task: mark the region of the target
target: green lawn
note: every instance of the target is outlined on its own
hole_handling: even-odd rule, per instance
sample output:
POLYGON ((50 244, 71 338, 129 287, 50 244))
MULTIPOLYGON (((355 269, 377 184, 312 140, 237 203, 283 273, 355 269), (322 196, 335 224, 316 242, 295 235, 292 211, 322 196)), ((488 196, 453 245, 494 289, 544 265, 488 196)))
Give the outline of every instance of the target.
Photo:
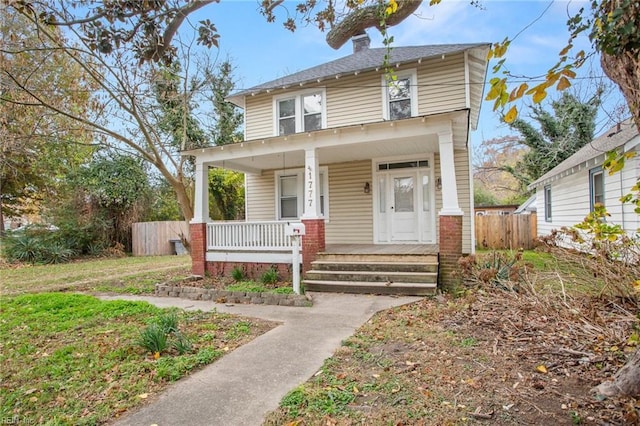
POLYGON ((169 345, 157 360, 137 342, 143 329, 166 311, 144 302, 102 301, 91 296, 65 293, 42 293, 0 298, 0 379, 0 419, 16 419, 25 424, 72 425, 102 424, 159 392, 171 382, 199 367, 214 361, 229 351, 251 340, 274 326, 268 322, 216 313, 190 312, 177 311, 179 332, 191 342, 191 350, 181 355, 169 345))
POLYGON ((183 277, 190 274, 191 258, 187 256, 151 256, 149 257, 130 257, 84 260, 64 264, 46 265, 21 265, 20 267, 0 269, 0 294, 11 295, 32 292, 69 290, 88 291, 108 291, 130 293, 152 293, 155 284, 175 276, 183 277))

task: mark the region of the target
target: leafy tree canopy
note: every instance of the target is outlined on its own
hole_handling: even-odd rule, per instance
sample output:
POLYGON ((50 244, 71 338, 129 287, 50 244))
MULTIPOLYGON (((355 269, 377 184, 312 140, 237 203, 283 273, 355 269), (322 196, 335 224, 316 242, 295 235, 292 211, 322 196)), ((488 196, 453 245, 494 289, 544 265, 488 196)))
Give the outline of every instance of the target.
POLYGON ((536 125, 520 117, 511 123, 510 127, 522 136, 521 143, 530 148, 519 162, 514 166, 505 165, 502 169, 512 174, 521 184, 524 189, 531 183, 573 154, 582 147, 593 140, 595 129, 595 120, 600 102, 600 92, 587 102, 581 102, 572 94, 564 91, 559 99, 551 102, 551 111, 540 105, 531 106, 531 118, 536 125))
MULTIPOLYGON (((524 96, 531 96, 535 103, 542 101, 551 87, 562 91, 570 86, 576 69, 583 65, 587 56, 599 51, 603 68, 609 77, 619 85, 640 130, 640 2, 633 0, 592 0, 566 21, 569 32, 567 44, 560 52, 556 63, 551 65, 544 81, 530 88, 527 82, 513 88, 509 86, 507 70, 504 77, 492 79, 487 99, 494 101, 494 110, 524 96), (594 52, 576 51, 573 43, 580 34, 587 34, 592 42, 594 52)), ((103 54, 109 54, 124 45, 130 46, 139 62, 160 61, 170 65, 176 57, 176 46, 171 42, 181 26, 190 14, 220 0, 207 0, 187 2, 179 0, 127 2, 97 2, 90 0, 79 0, 72 2, 52 0, 45 1, 49 6, 42 11, 35 9, 34 0, 14 0, 11 4, 22 13, 36 15, 47 24, 79 27, 89 47, 103 54)), ((284 27, 294 32, 298 24, 315 25, 322 31, 327 31, 327 43, 337 49, 355 35, 363 33, 367 28, 376 27, 383 33, 387 45, 393 38, 386 35, 386 29, 401 22, 417 10, 424 0, 345 0, 341 2, 310 0, 300 0, 291 12, 283 4, 285 0, 261 0, 259 9, 268 22, 274 22, 279 8, 285 11, 284 27)), ((218 46, 219 35, 214 23, 204 18, 197 26, 197 43, 209 47, 218 46)), ((489 57, 496 59, 494 73, 504 70, 505 56, 513 39, 506 38, 492 46, 489 57)), ((506 122, 512 122, 518 115, 517 107, 513 105, 505 115, 506 122)), ((429 5, 435 6, 444 0, 429 0, 429 5)), ((481 5, 481 0, 470 0, 470 4, 481 5)))
POLYGON ((100 206, 123 211, 130 208, 140 200, 148 195, 149 185, 146 171, 141 161, 129 155, 113 154, 109 156, 99 156, 87 166, 81 168, 71 180, 100 206))
MULTIPOLYGON (((85 117, 91 114, 94 106, 92 92, 95 88, 82 68, 60 52, 50 48, 54 45, 28 29, 28 19, 19 14, 4 14, 0 22, 0 61, 2 65, 0 75, 0 213, 0 228, 3 224, 2 216, 19 216, 25 213, 38 213, 40 201, 57 193, 65 175, 90 159, 93 150, 91 136, 86 127, 64 115, 54 113, 50 110, 34 107, 34 98, 26 95, 23 89, 27 84, 37 97, 46 98, 51 104, 85 117)), ((63 40, 61 32, 52 28, 52 38, 63 40)))

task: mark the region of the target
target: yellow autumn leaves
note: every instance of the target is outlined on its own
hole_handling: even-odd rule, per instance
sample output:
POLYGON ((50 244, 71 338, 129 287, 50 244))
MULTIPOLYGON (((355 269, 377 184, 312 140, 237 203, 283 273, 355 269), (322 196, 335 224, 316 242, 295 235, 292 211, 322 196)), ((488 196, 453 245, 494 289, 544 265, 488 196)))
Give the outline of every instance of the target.
POLYGON ((398 5, 396 0, 390 0, 385 11, 387 17, 391 15, 397 11, 398 5))
MULTIPOLYGON (((546 98, 548 89, 554 86, 556 90, 563 91, 571 86, 570 79, 576 78, 576 74, 572 69, 575 65, 567 64, 560 68, 561 64, 566 60, 566 56, 573 46, 569 43, 559 54, 562 60, 549 70, 541 83, 531 88, 526 82, 509 91, 506 77, 502 78, 495 77, 490 80, 490 88, 485 98, 488 101, 494 100, 494 111, 526 95, 531 97, 532 101, 537 104, 541 102, 546 98)), ((503 66, 505 61, 503 57, 506 53, 512 40, 506 38, 501 42, 494 43, 490 48, 487 55, 488 60, 495 59, 499 59, 497 63, 493 67, 493 72, 498 73, 503 66)), ((517 106, 513 105, 504 116, 504 122, 511 123, 518 117, 518 111, 517 106)), ((584 59, 585 54, 584 51, 579 51, 576 56, 575 66, 578 66, 584 59)), ((508 71, 503 71, 504 74, 508 74, 508 71)))

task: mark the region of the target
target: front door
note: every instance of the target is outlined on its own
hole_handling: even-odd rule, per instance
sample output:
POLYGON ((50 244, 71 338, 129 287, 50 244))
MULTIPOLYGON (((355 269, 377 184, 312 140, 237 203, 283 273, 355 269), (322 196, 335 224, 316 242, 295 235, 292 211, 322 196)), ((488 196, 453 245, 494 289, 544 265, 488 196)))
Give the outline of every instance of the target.
POLYGON ((417 173, 398 172, 400 173, 390 173, 388 181, 389 185, 388 191, 390 204, 389 209, 391 217, 391 233, 390 231, 391 242, 407 242, 412 241, 417 242, 419 238, 417 207, 417 173))
POLYGON ((374 208, 376 243, 433 243, 435 239, 434 231, 435 227, 433 181, 431 165, 433 158, 415 161, 410 160, 388 162, 384 161, 375 164, 374 208))

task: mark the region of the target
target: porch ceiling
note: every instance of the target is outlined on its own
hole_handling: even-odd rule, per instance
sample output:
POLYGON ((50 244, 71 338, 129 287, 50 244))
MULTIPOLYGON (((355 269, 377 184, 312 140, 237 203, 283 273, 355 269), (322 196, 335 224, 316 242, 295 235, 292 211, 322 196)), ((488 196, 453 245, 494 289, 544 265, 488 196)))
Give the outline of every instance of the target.
POLYGON ((261 140, 247 141, 235 144, 189 151, 182 155, 194 155, 197 161, 209 166, 259 174, 266 170, 303 167, 305 163, 305 149, 316 148, 319 161, 321 165, 395 156, 414 155, 437 152, 439 148, 438 132, 452 132, 456 148, 466 148, 467 136, 467 118, 468 114, 466 110, 437 117, 418 117, 399 121, 371 123, 306 133, 300 133, 261 140))

